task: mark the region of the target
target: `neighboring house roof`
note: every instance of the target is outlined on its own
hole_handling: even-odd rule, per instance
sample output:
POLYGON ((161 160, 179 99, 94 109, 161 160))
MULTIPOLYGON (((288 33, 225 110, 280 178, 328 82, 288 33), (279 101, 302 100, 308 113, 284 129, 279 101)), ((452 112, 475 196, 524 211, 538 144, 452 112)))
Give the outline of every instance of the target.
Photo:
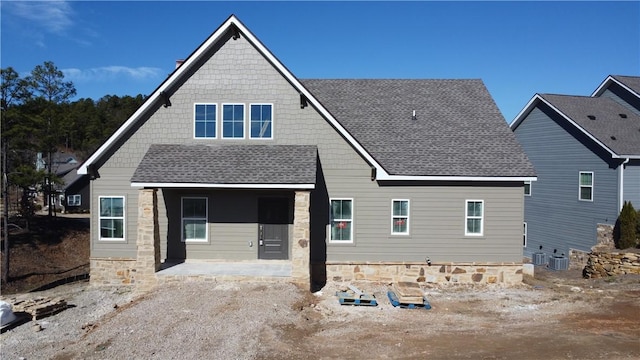
POLYGON ((387 79, 333 80, 300 80, 321 103, 390 175, 472 177, 532 177, 536 174, 481 80, 409 80, 387 79))
POLYGON ((535 106, 542 102, 556 112, 570 124, 593 140, 615 158, 640 158, 640 117, 618 103, 608 98, 596 97, 543 94, 536 94, 511 124, 512 131, 516 129, 535 106))
POLYGON ((300 188, 313 189, 316 181, 317 147, 305 145, 179 145, 153 144, 148 150, 131 178, 132 186, 193 187, 230 187, 285 188, 300 188))
POLYGON ((603 81, 597 89, 593 92, 592 97, 596 97, 601 95, 609 86, 612 83, 616 83, 624 88, 629 92, 639 98, 640 98, 640 77, 632 76, 610 75, 603 81))
MULTIPOLYGON (((467 118, 465 123, 460 119, 455 119, 455 124, 463 126, 458 133, 460 151, 451 151, 456 146, 444 139, 429 138, 433 145, 428 144, 426 137, 421 140, 414 137, 412 141, 421 141, 413 146, 414 150, 422 146, 433 151, 428 159, 417 159, 427 151, 409 154, 405 153, 392 161, 408 163, 398 166, 390 164, 389 157, 397 151, 390 151, 390 141, 378 143, 361 131, 353 130, 359 127, 352 125, 351 132, 345 128, 351 119, 340 118, 339 122, 337 117, 347 115, 335 110, 336 103, 331 101, 330 95, 323 93, 318 82, 315 91, 324 95, 324 103, 318 100, 236 17, 232 15, 207 39, 151 94, 137 111, 93 154, 78 169, 79 174, 87 174, 89 168, 100 162, 102 157, 109 153, 110 148, 126 136, 129 130, 149 111, 153 110, 155 104, 165 101, 186 76, 190 76, 192 70, 207 53, 230 31, 237 35, 242 34, 287 80, 351 145, 375 170, 377 180, 456 180, 511 181, 530 180, 536 177, 532 166, 506 125, 495 104, 484 88, 479 91, 478 81, 473 85, 467 99, 462 93, 456 93, 455 99, 464 103, 471 101, 478 108, 476 114, 483 114, 477 118, 467 118), (419 163, 428 161, 436 158, 439 165, 433 168, 438 170, 434 173, 422 172, 428 168, 419 163), (377 157, 371 154, 379 146, 386 150, 376 151, 377 157), (436 149, 436 140, 443 145, 444 149, 436 149), (444 171, 445 166, 451 166, 456 171, 444 171), (334 106, 335 114, 327 107, 334 106), (476 137, 468 136, 475 131, 476 137), (464 139, 472 142, 463 144, 464 139), (394 170, 390 174, 386 168, 394 170), (357 140, 356 136, 365 136, 357 140), (384 166, 378 161, 385 161, 384 166), (480 140, 486 134, 487 138, 480 140)), ((448 127, 448 108, 431 111, 439 115, 441 121, 437 127, 448 127)), ((371 102, 384 100, 388 95, 378 91, 378 99, 365 99, 371 102)), ((349 92, 349 97, 358 95, 349 92)), ((397 134, 398 130, 387 134, 397 134)), ((453 136, 447 140, 453 141, 453 136)), ((411 112, 413 108, 405 110, 411 112)))

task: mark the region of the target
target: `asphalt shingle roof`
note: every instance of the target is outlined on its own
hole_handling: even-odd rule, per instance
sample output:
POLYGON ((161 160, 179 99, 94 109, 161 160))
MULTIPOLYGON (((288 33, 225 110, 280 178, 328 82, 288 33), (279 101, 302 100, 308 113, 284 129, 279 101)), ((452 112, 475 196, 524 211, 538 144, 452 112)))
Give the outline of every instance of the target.
POLYGON ((614 78, 631 89, 638 94, 640 94, 640 77, 615 75, 616 76, 611 76, 614 78))
POLYGON ((619 155, 640 155, 640 117, 618 103, 608 98, 544 94, 541 97, 547 101, 614 152, 619 155), (589 119, 590 115, 595 116, 595 120, 589 119), (625 114, 626 118, 621 117, 620 114, 625 114))
POLYGON ((391 175, 498 177, 514 177, 535 176, 535 171, 481 80, 415 80, 375 79, 341 80, 312 79, 300 81, 314 96, 379 163, 391 175), (416 119, 411 119, 415 109, 416 119))
POLYGON ((305 145, 180 145, 152 144, 133 174, 130 182, 145 183, 258 184, 315 184, 316 176, 317 147, 305 145))

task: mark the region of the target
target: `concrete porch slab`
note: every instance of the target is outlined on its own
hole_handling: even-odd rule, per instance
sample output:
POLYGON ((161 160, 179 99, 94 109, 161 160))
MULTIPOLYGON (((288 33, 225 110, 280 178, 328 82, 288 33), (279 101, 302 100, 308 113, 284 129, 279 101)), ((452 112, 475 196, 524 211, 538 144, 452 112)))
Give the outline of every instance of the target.
POLYGON ((160 270, 156 272, 156 276, 198 276, 202 275, 209 276, 231 276, 254 277, 261 278, 272 277, 277 278, 281 277, 286 278, 291 277, 292 271, 292 267, 290 262, 261 262, 257 263, 237 262, 222 262, 218 263, 212 262, 184 262, 186 263, 173 264, 163 263, 160 270))

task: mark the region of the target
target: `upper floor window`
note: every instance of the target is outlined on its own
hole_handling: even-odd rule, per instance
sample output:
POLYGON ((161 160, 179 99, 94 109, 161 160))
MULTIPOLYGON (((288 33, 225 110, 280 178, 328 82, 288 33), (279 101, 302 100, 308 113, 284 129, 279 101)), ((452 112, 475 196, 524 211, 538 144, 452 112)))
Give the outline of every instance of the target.
POLYGON ((240 139, 244 138, 244 104, 223 104, 222 133, 222 138, 233 138, 240 139))
POLYGON ((532 182, 530 181, 525 181, 524 184, 524 195, 527 196, 531 196, 531 186, 532 182))
POLYGON ((330 215, 331 229, 330 240, 337 242, 353 242, 353 199, 330 199, 330 215))
POLYGON ((392 200, 392 235, 409 235, 409 200, 392 200))
POLYGON ((124 240, 125 205, 124 196, 118 196, 110 197, 104 196, 99 196, 99 213, 100 235, 100 240, 124 240))
POLYGON ((272 104, 250 104, 250 138, 259 138, 272 139, 272 104))
POLYGON ((81 204, 81 195, 79 194, 73 194, 75 195, 71 195, 67 196, 67 206, 80 206, 81 204))
POLYGON ((195 138, 216 138, 216 120, 217 108, 216 104, 195 104, 195 113, 194 117, 195 119, 194 134, 195 138))
POLYGON ((484 202, 483 200, 466 200, 465 231, 465 236, 482 236, 483 234, 484 202))
POLYGON ((579 200, 586 201, 593 201, 593 172, 579 172, 579 200))

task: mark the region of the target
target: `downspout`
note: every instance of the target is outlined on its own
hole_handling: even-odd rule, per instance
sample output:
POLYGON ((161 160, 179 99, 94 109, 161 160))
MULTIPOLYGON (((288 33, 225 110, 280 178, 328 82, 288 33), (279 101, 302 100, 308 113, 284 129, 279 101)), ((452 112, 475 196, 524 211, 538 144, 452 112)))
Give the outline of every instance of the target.
POLYGON ((630 160, 630 158, 626 158, 621 164, 619 167, 619 210, 620 212, 624 204, 624 170, 625 164, 627 164, 630 160))

